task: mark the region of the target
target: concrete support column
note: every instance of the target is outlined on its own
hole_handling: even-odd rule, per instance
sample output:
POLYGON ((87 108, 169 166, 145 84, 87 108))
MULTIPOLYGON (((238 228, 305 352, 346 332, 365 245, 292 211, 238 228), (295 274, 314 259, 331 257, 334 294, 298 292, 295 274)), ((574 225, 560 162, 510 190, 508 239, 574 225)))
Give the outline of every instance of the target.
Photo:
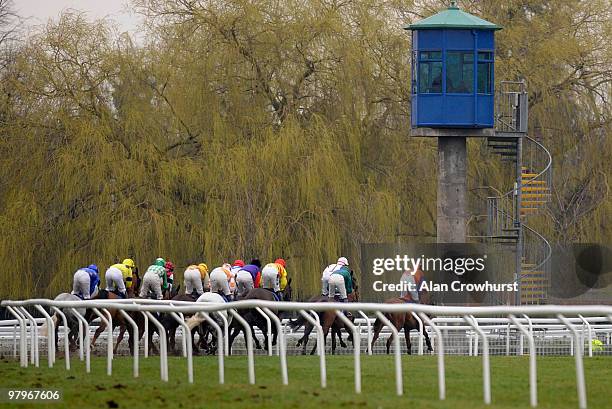
POLYGON ((438 138, 438 149, 439 161, 437 199, 437 243, 466 243, 467 203, 467 161, 466 138, 462 136, 444 136, 438 138))

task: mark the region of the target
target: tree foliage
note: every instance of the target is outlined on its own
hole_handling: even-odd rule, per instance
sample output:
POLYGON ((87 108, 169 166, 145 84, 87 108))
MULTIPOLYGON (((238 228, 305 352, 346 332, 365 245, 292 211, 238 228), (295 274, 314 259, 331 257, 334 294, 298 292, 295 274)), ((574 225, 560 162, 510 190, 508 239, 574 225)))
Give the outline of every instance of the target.
MULTIPOLYGON (((211 266, 237 257, 286 258, 299 297, 317 292, 321 268, 342 254, 357 262, 361 242, 431 241, 435 233, 436 141, 408 138, 410 104, 409 85, 409 36, 401 27, 442 7, 441 1, 261 0, 131 0, 145 18, 146 40, 138 43, 105 20, 89 21, 80 13, 69 10, 23 41, 1 74, 0 203, 0 262, 9 269, 0 283, 0 294, 9 296, 50 295, 68 289, 75 268, 94 262, 103 267, 130 255, 143 267, 160 254, 181 266, 204 259, 211 266)), ((605 152, 610 152, 611 26, 607 1, 464 1, 462 7, 505 26, 498 36, 497 78, 528 78, 531 102, 531 132, 551 147, 555 157, 555 202, 548 215, 537 222, 557 240, 610 241, 612 231, 606 223, 612 209, 608 186, 612 166, 605 152)), ((470 141, 470 184, 509 188, 507 167, 480 146, 480 141, 470 141)))

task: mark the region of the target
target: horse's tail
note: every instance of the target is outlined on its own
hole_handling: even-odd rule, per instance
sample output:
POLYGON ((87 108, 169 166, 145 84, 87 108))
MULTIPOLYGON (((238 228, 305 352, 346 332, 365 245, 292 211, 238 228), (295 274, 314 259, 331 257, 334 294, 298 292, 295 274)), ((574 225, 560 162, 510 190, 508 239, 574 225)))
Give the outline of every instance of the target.
POLYGON ((301 327, 306 323, 306 319, 304 317, 300 316, 295 320, 293 321, 290 320, 289 324, 288 324, 291 329, 294 330, 295 330, 301 327))
POLYGON ((202 323, 205 319, 204 317, 199 314, 194 314, 192 317, 188 318, 185 322, 191 332, 194 328, 202 323))
MULTIPOLYGON (((45 336, 45 338, 48 334, 48 327, 46 319, 39 331, 41 336, 45 336)), ((54 326, 54 329, 57 325, 57 323, 58 319, 57 314, 54 314, 51 318, 53 322, 54 326)))

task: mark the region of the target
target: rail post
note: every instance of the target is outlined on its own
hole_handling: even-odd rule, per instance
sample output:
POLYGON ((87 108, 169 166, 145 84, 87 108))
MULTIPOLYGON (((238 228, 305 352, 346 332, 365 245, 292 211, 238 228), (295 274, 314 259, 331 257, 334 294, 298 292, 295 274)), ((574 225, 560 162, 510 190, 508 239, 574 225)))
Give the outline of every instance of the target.
POLYGON ((73 314, 82 325, 84 334, 84 339, 81 340, 82 349, 84 349, 85 356, 86 370, 87 374, 91 371, 90 364, 90 351, 91 347, 90 342, 90 330, 89 325, 86 319, 74 308, 70 308, 73 314))
POLYGON ((488 405, 491 403, 490 376, 489 354, 488 341, 485 334, 482 330, 477 324, 473 316, 468 315, 464 315, 464 319, 474 330, 482 339, 483 347, 483 385, 484 403, 488 405))
POLYGON ((326 389, 326 366, 324 336, 323 331, 318 319, 318 314, 313 314, 317 317, 316 319, 311 315, 315 311, 306 312, 300 309, 299 313, 316 329, 317 333, 317 348, 319 353, 320 363, 320 369, 321 387, 326 389))
POLYGON ((438 340, 437 348, 438 362, 438 376, 439 398, 441 400, 445 400, 445 374, 444 351, 444 344, 441 330, 434 323, 427 315, 423 313, 419 313, 423 321, 425 321, 432 329, 436 333, 436 337, 438 340))
MULTIPOLYGON (((69 341, 69 331, 68 327, 67 318, 65 314, 58 308, 54 306, 50 307, 55 313, 55 314, 59 315, 62 321, 64 328, 65 360, 66 370, 70 370, 70 355, 69 348, 70 350, 69 341)), ((55 333, 54 338, 55 340, 55 333)))
MULTIPOLYGON (((183 357, 187 357, 187 349, 186 340, 187 334, 183 334, 182 339, 181 337, 182 351, 183 357)), ((184 314, 180 312, 178 314, 180 318, 180 319, 184 321, 184 314)))
POLYGON ((138 327, 136 323, 130 315, 120 308, 119 310, 120 313, 124 318, 132 327, 132 333, 130 336, 130 342, 132 342, 133 348, 133 374, 134 378, 138 378, 139 374, 139 331, 138 327))
POLYGON ((288 376, 286 356, 286 347, 284 334, 281 321, 278 316, 271 311, 268 307, 263 307, 262 309, 274 322, 277 328, 277 337, 279 357, 280 358, 281 374, 283 385, 288 385, 288 376))
POLYGON ((148 331, 149 333, 148 326, 148 318, 147 314, 143 311, 141 312, 144 318, 144 329, 143 333, 144 337, 143 342, 144 354, 144 358, 148 358, 148 353, 149 349, 148 344, 148 331))
POLYGON ((389 327, 393 334, 395 346, 394 357, 395 357, 396 387, 396 392, 398 396, 403 396, 403 386, 402 371, 401 356, 400 339, 398 330, 395 327, 385 315, 379 311, 376 311, 377 318, 381 320, 383 324, 389 327))
POLYGON ((577 391, 579 404, 580 409, 586 409, 587 405, 586 388, 585 384, 584 371, 582 357, 583 346, 580 341, 580 335, 578 331, 570 321, 566 317, 558 313, 557 317, 569 330, 573 334, 574 340, 574 352, 576 372, 577 391))
POLYGON ((45 318, 47 325, 48 329, 47 334, 47 348, 48 362, 49 368, 52 368, 55 360, 55 348, 54 344, 55 338, 55 326, 51 317, 44 308, 40 305, 35 305, 35 307, 45 318))
MULTIPOLYGON (((319 326, 320 326, 320 320, 319 316, 317 312, 313 310, 309 310, 308 312, 310 313, 316 322, 316 325, 312 324, 312 323, 310 320, 309 322, 316 327, 319 326)), ((321 355, 321 349, 317 348, 317 354, 320 355, 321 355)), ((325 349, 324 347, 323 350, 325 349)), ((317 333, 318 335, 318 332, 317 333)))
POLYGON ((218 314, 219 318, 220 317, 223 322, 223 336, 222 338, 224 343, 224 347, 223 349, 225 356, 229 356, 229 324, 227 319, 225 315, 221 314, 218 314))
POLYGON ((513 324, 527 337, 528 342, 529 346, 530 364, 529 372, 530 390, 530 403, 532 407, 537 407, 537 378, 536 355, 536 349, 533 334, 528 331, 517 319, 514 315, 511 314, 507 316, 513 324))
POLYGON ((268 356, 272 356, 273 353, 272 348, 272 340, 271 321, 269 317, 267 315, 260 307, 256 307, 257 312, 264 318, 266 322, 267 332, 267 342, 268 356))
POLYGON ((19 341, 20 347, 20 367, 26 367, 28 366, 26 338, 27 337, 26 326, 24 317, 20 314, 11 306, 7 306, 7 310, 18 320, 20 327, 20 343, 19 341))
MULTIPOLYGON (((210 317, 207 312, 200 312, 196 314, 201 314, 208 323, 210 325, 214 328, 217 334, 217 352, 218 356, 219 378, 219 384, 224 384, 224 349, 223 336, 223 332, 217 322, 210 317)), ((218 316, 223 316, 222 314, 218 314, 218 316)))
POLYGON ((82 362, 85 358, 84 351, 84 333, 83 324, 81 320, 75 317, 78 323, 79 346, 79 358, 82 362))
POLYGON ((162 381, 168 382, 169 376, 168 378, 167 355, 167 344, 166 333, 165 329, 161 323, 153 315, 150 311, 144 311, 148 318, 159 331, 160 347, 159 349, 160 353, 160 376, 162 381))
POLYGON ((423 355, 423 347, 424 337, 423 335, 425 330, 424 327, 423 323, 420 317, 414 312, 412 312, 413 317, 415 318, 419 325, 419 338, 418 355, 423 355))
POLYGON ((182 317, 183 314, 180 315, 174 312, 170 312, 171 315, 177 322, 181 327, 184 333, 183 337, 186 341, 187 368, 188 376, 188 382, 193 384, 193 365, 192 344, 192 340, 191 331, 187 325, 182 317))
POLYGON ((100 319, 107 327, 107 375, 110 376, 112 375, 113 344, 112 319, 110 320, 101 313, 96 307, 90 308, 100 319))
POLYGON ((360 395, 361 392, 361 376, 360 353, 360 338, 359 333, 356 326, 340 311, 336 310, 336 314, 345 325, 351 330, 353 338, 354 346, 354 368, 355 392, 360 395))
POLYGON ((364 318, 365 321, 367 326, 367 351, 368 355, 372 355, 371 343, 372 337, 372 333, 371 324, 369 318, 364 312, 360 310, 358 312, 362 318, 364 318))
POLYGON ((469 315, 469 316, 472 321, 474 325, 471 325, 475 330, 476 331, 473 336, 474 346, 474 356, 478 356, 479 354, 479 345, 478 340, 480 333, 475 329, 479 327, 479 325, 476 319, 473 315, 469 315))
POLYGON ((253 335, 250 326, 247 322, 239 313, 232 309, 228 310, 238 322, 243 326, 245 334, 246 340, 247 352, 248 374, 250 384, 255 384, 255 372, 254 368, 253 345, 253 335))
POLYGON ((587 328, 588 340, 588 347, 589 357, 592 357, 593 355, 592 343, 593 339, 592 332, 592 327, 590 323, 581 315, 579 314, 578 316, 582 321, 587 328))
POLYGON ((34 367, 39 367, 39 348, 38 327, 36 321, 32 315, 23 307, 18 307, 26 318, 30 323, 32 329, 31 334, 32 341, 31 342, 31 362, 36 366, 34 367))

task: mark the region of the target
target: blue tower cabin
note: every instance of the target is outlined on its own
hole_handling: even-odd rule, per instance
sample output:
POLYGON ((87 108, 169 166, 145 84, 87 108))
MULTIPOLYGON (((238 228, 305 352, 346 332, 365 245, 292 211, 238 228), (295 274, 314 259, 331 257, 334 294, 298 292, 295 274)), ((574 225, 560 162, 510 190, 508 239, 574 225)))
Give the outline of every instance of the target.
POLYGON ((494 128, 494 55, 495 51, 494 32, 502 27, 460 10, 453 1, 450 7, 432 16, 404 28, 412 31, 412 82, 411 86, 412 102, 411 122, 412 128, 494 128))

